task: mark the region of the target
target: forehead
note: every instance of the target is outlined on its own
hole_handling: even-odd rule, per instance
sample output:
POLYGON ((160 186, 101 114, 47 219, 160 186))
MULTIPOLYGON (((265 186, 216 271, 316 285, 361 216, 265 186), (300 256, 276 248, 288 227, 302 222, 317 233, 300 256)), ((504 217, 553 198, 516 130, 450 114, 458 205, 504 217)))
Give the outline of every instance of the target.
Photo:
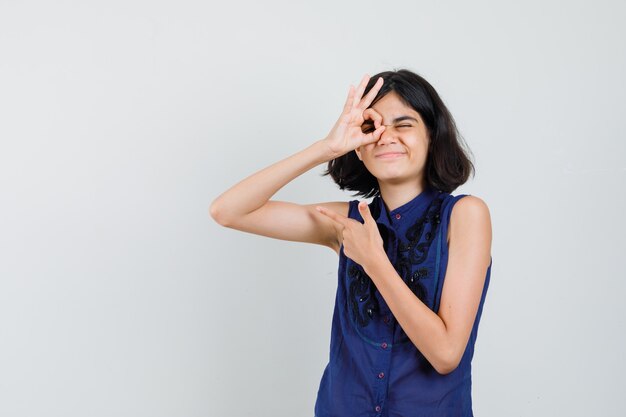
POLYGON ((382 116, 390 119, 405 115, 409 115, 415 117, 419 120, 421 119, 420 115, 410 106, 405 103, 396 93, 392 91, 384 96, 375 103, 371 107, 382 116))

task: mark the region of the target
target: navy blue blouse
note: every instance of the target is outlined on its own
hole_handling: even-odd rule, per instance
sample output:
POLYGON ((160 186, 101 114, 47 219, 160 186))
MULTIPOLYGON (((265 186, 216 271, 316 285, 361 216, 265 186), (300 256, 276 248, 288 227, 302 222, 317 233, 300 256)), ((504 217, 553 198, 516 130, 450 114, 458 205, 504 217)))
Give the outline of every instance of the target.
MULTIPOLYGON (((315 404, 315 417, 473 417, 471 394, 471 364, 478 327, 490 279, 491 263, 488 268, 479 307, 467 346, 458 367, 448 375, 439 374, 425 358, 408 337, 394 317, 389 307, 361 266, 345 256, 342 245, 339 255, 338 284, 332 322, 329 361, 323 372, 315 404)), ((385 251, 396 270, 416 296, 432 310, 438 312, 448 258, 447 233, 452 207, 464 194, 456 196, 427 187, 412 200, 389 212, 380 196, 375 196, 369 206, 383 239, 385 251)), ((364 223, 357 206, 360 200, 351 200, 348 216, 364 223)))

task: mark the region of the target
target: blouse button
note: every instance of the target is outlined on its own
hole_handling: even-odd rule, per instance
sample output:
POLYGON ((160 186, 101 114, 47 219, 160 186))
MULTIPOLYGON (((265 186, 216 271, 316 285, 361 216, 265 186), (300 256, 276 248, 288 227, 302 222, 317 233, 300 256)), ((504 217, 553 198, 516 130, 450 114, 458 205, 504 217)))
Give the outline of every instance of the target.
POLYGON ((389 316, 385 316, 384 318, 384 322, 387 323, 389 323, 390 319, 389 320, 389 316))
POLYGON ((395 216, 396 219, 400 219, 401 218, 401 214, 399 213, 398 212, 395 216))
POLYGON ((378 404, 375 408, 376 413, 377 412, 380 412, 381 410, 381 408, 378 404))
POLYGON ((378 375, 379 380, 380 379, 384 378, 384 372, 380 372, 378 375))
POLYGON ((382 348, 384 349, 388 348, 386 347, 388 346, 386 342, 383 342, 381 345, 382 348))

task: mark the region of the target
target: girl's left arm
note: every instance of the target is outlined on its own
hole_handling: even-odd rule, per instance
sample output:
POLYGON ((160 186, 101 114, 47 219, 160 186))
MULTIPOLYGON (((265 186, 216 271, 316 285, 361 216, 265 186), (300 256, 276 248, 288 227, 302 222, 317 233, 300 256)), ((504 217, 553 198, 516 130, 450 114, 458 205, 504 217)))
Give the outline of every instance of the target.
POLYGON ((492 233, 489 209, 482 199, 469 195, 457 201, 452 210, 449 227, 450 236, 449 245, 449 258, 438 313, 434 312, 413 293, 400 277, 384 252, 379 251, 362 266, 367 274, 373 281, 406 334, 425 357, 440 374, 447 374, 457 368, 466 348, 480 302, 487 270, 491 262, 491 251, 492 233))

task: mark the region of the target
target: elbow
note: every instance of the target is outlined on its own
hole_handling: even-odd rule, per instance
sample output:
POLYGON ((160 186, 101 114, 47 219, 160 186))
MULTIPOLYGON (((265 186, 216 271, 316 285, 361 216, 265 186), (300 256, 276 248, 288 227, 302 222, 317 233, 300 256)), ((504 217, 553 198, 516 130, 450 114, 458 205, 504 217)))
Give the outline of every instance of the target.
POLYGON ((228 227, 228 219, 224 216, 223 212, 224 211, 219 208, 217 201, 213 201, 209 208, 209 216, 217 223, 222 226, 227 227, 228 227))
POLYGON ((434 367, 437 372, 442 375, 446 375, 451 373, 458 368, 461 358, 455 353, 452 354, 444 355, 438 362, 434 367))
POLYGON ((449 363, 441 364, 437 367, 435 368, 438 373, 442 375, 446 375, 451 373, 458 367, 459 363, 458 362, 456 363, 449 363))

